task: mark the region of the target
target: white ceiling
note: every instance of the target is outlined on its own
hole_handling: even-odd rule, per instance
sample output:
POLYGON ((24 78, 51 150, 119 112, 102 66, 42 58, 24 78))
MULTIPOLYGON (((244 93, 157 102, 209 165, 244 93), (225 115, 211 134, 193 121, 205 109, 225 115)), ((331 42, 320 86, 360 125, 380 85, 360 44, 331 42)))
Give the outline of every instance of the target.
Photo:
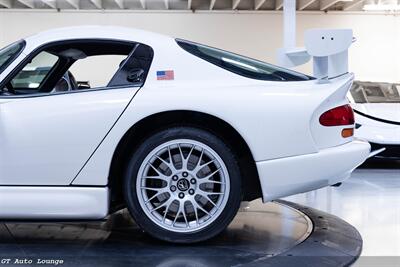
MULTIPOLYGON (((213 10, 278 10, 282 9, 283 0, 0 0, 0 8, 5 9, 54 9, 99 10, 213 10)), ((367 3, 376 2, 385 0, 307 0, 297 0, 297 10, 325 11, 329 10, 342 11, 358 11, 362 10, 363 5, 367 3)), ((392 0, 386 0, 388 3, 392 0)))

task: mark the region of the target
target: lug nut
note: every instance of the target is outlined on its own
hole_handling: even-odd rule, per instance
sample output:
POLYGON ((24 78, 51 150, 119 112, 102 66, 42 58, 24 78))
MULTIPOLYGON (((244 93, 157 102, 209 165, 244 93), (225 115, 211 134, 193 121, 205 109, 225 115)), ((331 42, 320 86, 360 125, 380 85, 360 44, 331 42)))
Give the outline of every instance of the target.
POLYGON ((180 192, 182 193, 179 193, 178 197, 179 195, 179 198, 183 199, 181 198, 184 198, 184 193, 180 192))
POLYGON ((178 176, 176 175, 175 174, 172 178, 173 181, 177 181, 178 180, 178 176))
POLYGON ((192 178, 190 181, 191 184, 195 184, 196 183, 196 179, 192 178))
POLYGON ((183 172, 182 175, 183 177, 187 177, 188 175, 188 173, 187 172, 183 172))
POLYGON ((170 187, 170 190, 173 192, 175 192, 177 188, 176 189, 176 185, 175 187, 174 185, 170 187))
POLYGON ((196 192, 192 189, 190 189, 189 192, 190 195, 192 195, 196 192))

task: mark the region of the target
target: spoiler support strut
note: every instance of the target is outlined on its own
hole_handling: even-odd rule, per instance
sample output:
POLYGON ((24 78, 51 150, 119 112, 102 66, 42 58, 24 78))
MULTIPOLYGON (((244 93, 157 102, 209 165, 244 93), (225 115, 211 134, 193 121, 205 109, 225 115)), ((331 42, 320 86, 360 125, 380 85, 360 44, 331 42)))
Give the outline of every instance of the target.
POLYGON ((351 29, 310 29, 305 32, 305 47, 296 47, 296 0, 284 0, 283 7, 284 41, 284 47, 278 50, 278 61, 281 66, 290 68, 307 63, 313 57, 313 74, 317 79, 318 82, 329 82, 329 79, 337 77, 342 75, 348 73, 348 50, 350 46, 355 40, 351 29))

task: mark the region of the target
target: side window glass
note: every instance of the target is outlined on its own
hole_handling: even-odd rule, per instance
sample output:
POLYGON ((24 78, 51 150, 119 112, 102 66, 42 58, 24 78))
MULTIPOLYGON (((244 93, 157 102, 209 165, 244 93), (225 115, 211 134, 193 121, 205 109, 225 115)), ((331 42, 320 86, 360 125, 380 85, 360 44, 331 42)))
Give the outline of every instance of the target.
POLYGON ((148 46, 136 43, 123 41, 97 40, 72 40, 68 42, 58 42, 48 45, 41 51, 27 58, 24 64, 14 77, 6 81, 2 91, 3 95, 47 94, 52 93, 64 92, 122 86, 141 86, 144 82, 150 67, 153 56, 153 50, 148 46))
POLYGON ((24 67, 11 81, 12 88, 15 90, 21 90, 27 91, 26 93, 32 92, 36 91, 48 75, 53 68, 57 63, 59 58, 58 57, 47 52, 43 51, 33 58, 33 60, 24 67))
POLYGON ((0 73, 17 57, 24 47, 25 45, 25 41, 22 41, 15 43, 8 46, 4 48, 0 49, 0 73))
POLYGON ((364 94, 364 90, 362 86, 356 83, 354 83, 350 91, 351 94, 353 98, 355 103, 365 103, 367 102, 366 98, 364 94))
POLYGON ((109 82, 113 76, 127 57, 127 55, 98 55, 96 56, 91 56, 77 61, 71 66, 69 70, 70 74, 76 82, 75 89, 80 89, 99 88, 106 87, 109 82))

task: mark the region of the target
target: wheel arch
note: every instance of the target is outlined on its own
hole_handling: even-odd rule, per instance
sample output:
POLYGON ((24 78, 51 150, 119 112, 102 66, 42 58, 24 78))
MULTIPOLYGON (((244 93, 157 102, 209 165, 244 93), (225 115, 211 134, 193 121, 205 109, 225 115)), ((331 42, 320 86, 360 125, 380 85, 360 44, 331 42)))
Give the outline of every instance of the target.
POLYGON ((189 126, 203 129, 211 132, 223 140, 234 152, 237 158, 242 177, 246 180, 242 182, 242 200, 249 201, 258 198, 262 196, 260 182, 256 165, 250 149, 244 139, 235 128, 225 121, 215 116, 201 112, 185 110, 176 110, 157 113, 148 116, 135 123, 124 135, 119 142, 115 150, 113 155, 108 179, 108 183, 111 190, 111 210, 117 210, 125 205, 122 196, 122 184, 127 162, 130 155, 147 136, 160 130, 176 126, 189 126))

